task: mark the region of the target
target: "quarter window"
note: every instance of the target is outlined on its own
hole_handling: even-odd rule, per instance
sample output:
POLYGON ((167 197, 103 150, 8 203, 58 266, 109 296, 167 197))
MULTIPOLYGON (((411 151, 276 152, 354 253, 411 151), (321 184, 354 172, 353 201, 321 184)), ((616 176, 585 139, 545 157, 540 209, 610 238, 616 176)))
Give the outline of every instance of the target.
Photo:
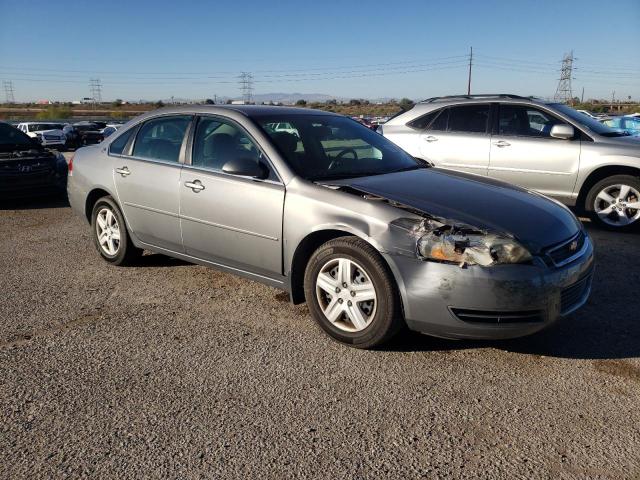
POLYGON ((419 130, 423 130, 427 128, 433 121, 437 117, 441 110, 435 110, 437 111, 430 112, 406 124, 411 127, 419 130))
POLYGON ((186 130, 191 120, 191 116, 171 116, 169 117, 162 117, 150 120, 143 124, 137 135, 133 151, 133 156, 170 162, 179 162, 180 149, 183 142, 186 130))
POLYGON ((446 110, 441 111, 439 116, 432 122, 430 130, 433 131, 446 131, 448 123, 449 115, 449 109, 444 109, 446 110))
POLYGON ((201 117, 198 122, 195 132, 192 155, 192 166, 206 168, 216 171, 222 171, 224 165, 232 159, 241 157, 250 159, 258 163, 263 163, 269 170, 269 180, 277 180, 275 173, 264 159, 261 151, 242 129, 233 123, 217 117, 201 117))
POLYGON ((551 138, 550 133, 553 126, 565 123, 546 112, 531 107, 519 105, 510 105, 502 104, 500 107, 498 131, 500 135, 524 136, 533 137, 551 138))
POLYGON ((119 155, 123 154, 124 149, 132 134, 135 128, 130 128, 117 137, 110 145, 109 150, 109 153, 119 155))

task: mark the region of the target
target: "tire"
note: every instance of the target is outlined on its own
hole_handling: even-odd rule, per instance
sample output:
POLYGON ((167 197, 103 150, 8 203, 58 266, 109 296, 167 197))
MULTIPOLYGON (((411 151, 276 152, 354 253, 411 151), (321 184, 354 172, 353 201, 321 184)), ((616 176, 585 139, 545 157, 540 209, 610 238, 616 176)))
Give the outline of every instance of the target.
POLYGON ((603 228, 614 231, 632 231, 640 228, 640 177, 629 175, 615 175, 601 180, 592 187, 586 196, 584 208, 589 214, 593 222, 603 228), (630 204, 639 208, 629 208, 630 204), (624 198, 618 196, 623 192, 624 198))
POLYGON ((143 251, 135 246, 131 240, 127 230, 123 215, 112 197, 107 196, 99 199, 95 204, 92 211, 91 220, 92 238, 96 248, 104 260, 112 264, 125 266, 133 264, 141 256, 143 251), (99 231, 105 232, 102 225, 106 222, 109 226, 109 232, 106 243, 101 237, 99 231))
POLYGON ((310 258, 305 271, 304 286, 306 301, 314 319, 328 335, 339 342, 358 348, 370 348, 383 344, 392 338, 404 325, 398 291, 388 267, 380 255, 371 245, 356 237, 342 237, 327 242, 318 248, 310 258), (373 293, 374 301, 367 300, 373 293), (326 313, 334 319, 329 319, 326 313))

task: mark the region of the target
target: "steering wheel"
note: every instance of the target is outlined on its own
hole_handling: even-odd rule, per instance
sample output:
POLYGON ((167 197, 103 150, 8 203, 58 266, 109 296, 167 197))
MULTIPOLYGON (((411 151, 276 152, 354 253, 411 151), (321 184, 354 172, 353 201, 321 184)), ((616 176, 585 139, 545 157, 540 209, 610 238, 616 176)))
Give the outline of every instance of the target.
POLYGON ((345 155, 350 153, 354 155, 354 160, 358 160, 358 156, 356 151, 352 148, 345 148, 339 152, 334 158, 329 165, 328 170, 333 170, 339 166, 341 165, 340 159, 345 155))

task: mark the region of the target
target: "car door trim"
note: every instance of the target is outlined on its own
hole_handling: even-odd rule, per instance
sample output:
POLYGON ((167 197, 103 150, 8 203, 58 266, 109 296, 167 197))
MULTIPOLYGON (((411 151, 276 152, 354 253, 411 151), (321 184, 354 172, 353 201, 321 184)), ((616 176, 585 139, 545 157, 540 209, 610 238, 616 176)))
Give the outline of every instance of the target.
POLYGON ((123 202, 124 204, 125 205, 136 208, 162 214, 176 218, 180 218, 180 215, 176 213, 169 212, 164 210, 154 208, 130 202, 123 202))
POLYGON ((230 226, 213 222, 211 222, 193 217, 183 215, 179 215, 181 219, 187 220, 227 230, 250 235, 278 242, 279 238, 266 235, 259 233, 230 226))

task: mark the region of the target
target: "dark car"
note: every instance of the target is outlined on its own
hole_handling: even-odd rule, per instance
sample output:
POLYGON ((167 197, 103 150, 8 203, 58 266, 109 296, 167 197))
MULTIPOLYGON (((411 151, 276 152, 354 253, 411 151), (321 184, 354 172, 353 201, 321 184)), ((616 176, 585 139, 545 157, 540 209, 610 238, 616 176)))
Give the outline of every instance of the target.
POLYGON ((66 147, 78 148, 82 146, 90 145, 99 143, 105 138, 100 131, 102 127, 96 123, 90 122, 80 122, 66 126, 63 130, 67 137, 66 147))
POLYGON ((16 128, 5 123, 0 123, 0 200, 6 200, 34 196, 41 196, 64 193, 66 189, 67 173, 67 163, 62 154, 46 149, 37 141, 16 128))

